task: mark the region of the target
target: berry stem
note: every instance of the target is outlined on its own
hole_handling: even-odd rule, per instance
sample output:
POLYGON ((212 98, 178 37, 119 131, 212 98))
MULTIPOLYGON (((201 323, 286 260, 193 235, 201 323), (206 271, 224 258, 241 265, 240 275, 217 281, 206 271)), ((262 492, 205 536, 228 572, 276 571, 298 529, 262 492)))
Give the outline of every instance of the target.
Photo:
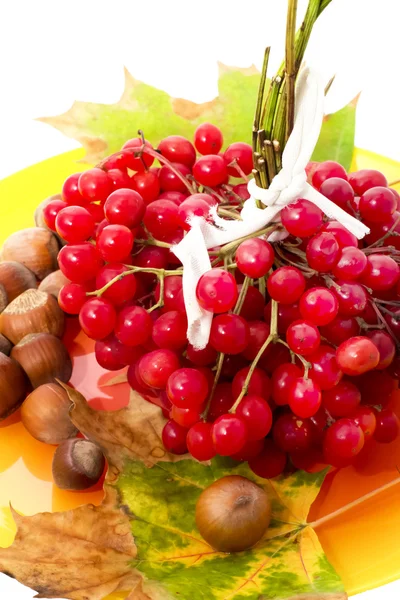
POLYGON ((367 247, 364 251, 374 248, 377 246, 381 246, 386 239, 391 236, 396 236, 400 235, 396 232, 394 230, 400 222, 400 216, 399 216, 394 223, 390 229, 379 239, 367 247))
POLYGON ((240 166, 236 158, 227 166, 230 167, 235 168, 238 173, 245 183, 247 183, 249 182, 249 178, 247 176, 243 171, 240 166))
POLYGON ((266 278, 264 277, 258 279, 258 288, 264 299, 265 301, 266 287, 266 278))
POLYGON ((151 237, 147 239, 139 239, 135 240, 135 243, 139 245, 143 245, 145 246, 149 245, 161 247, 166 248, 171 248, 172 244, 165 242, 159 241, 152 237, 151 237))
POLYGON ((274 300, 272 300, 270 326, 270 333, 268 337, 262 346, 251 364, 240 394, 239 395, 229 412, 234 414, 242 399, 247 393, 248 388, 251 378, 256 367, 259 361, 269 344, 278 341, 277 325, 278 311, 278 303, 274 300))
POLYGON ((302 362, 304 369, 304 378, 308 380, 308 375, 309 369, 311 366, 309 362, 302 356, 292 351, 287 343, 283 340, 279 338, 276 341, 281 344, 288 348, 291 354, 292 359, 294 355, 296 357, 302 362))
POLYGON ((155 304, 150 308, 148 310, 149 313, 157 309, 162 307, 164 304, 164 293, 165 281, 165 277, 164 273, 159 273, 158 278, 160 285, 159 299, 156 304, 155 304))
POLYGON ((351 502, 340 508, 332 512, 327 515, 307 524, 314 529, 338 517, 352 509, 382 493, 390 489, 399 483, 400 483, 400 477, 397 478, 362 496, 356 500, 351 502))
POLYGON ((275 230, 278 226, 277 223, 261 229, 254 233, 244 236, 226 244, 220 248, 219 252, 219 256, 222 258, 226 255, 231 253, 238 246, 245 240, 263 236, 275 230))
POLYGON ((234 220, 242 220, 240 215, 239 214, 232 211, 233 210, 228 210, 224 208, 218 207, 217 211, 218 213, 218 215, 223 216, 230 218, 234 220))
POLYGON ((240 314, 248 289, 250 282, 250 277, 246 276, 245 276, 240 293, 233 311, 233 314, 240 314))
POLYGON ((286 102, 286 136, 285 140, 286 142, 293 129, 295 109, 295 80, 297 72, 296 70, 295 51, 295 33, 297 9, 297 0, 288 0, 288 9, 286 29, 286 47, 285 64, 286 102))
MULTIPOLYGON (((126 265, 130 267, 129 270, 122 273, 118 275, 105 284, 102 288, 86 293, 86 296, 94 296, 99 297, 108 289, 115 283, 127 276, 138 272, 155 274, 160 280, 167 276, 171 276, 173 275, 180 274, 184 271, 182 269, 172 270, 159 269, 136 267, 131 267, 130 265, 126 265)), ((161 282, 160 285, 161 288, 161 282)))
POLYGON ((220 353, 217 360, 216 365, 216 372, 215 374, 212 388, 208 398, 207 404, 202 414, 202 419, 206 420, 210 407, 215 391, 217 385, 221 374, 225 354, 220 353))

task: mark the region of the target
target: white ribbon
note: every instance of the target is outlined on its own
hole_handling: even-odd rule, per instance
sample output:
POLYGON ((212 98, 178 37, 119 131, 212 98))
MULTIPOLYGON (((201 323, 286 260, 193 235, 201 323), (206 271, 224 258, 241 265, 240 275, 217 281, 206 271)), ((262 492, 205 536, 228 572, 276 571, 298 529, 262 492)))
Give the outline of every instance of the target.
MULTIPOLYGON (((245 202, 241 212, 241 220, 227 220, 218 216, 216 206, 210 210, 211 223, 200 217, 193 217, 190 221, 191 228, 182 241, 172 249, 183 265, 183 290, 188 322, 188 340, 197 349, 203 349, 208 343, 213 314, 199 307, 196 297, 196 287, 199 279, 207 271, 212 269, 207 249, 214 248, 254 233, 263 228, 274 219, 283 208, 299 198, 307 199, 316 205, 330 218, 338 221, 359 239, 369 233, 369 229, 362 223, 347 213, 308 184, 305 169, 310 160, 320 133, 324 112, 324 86, 317 74, 306 67, 301 71, 296 88, 296 111, 294 127, 282 155, 282 168, 272 181, 268 189, 259 188, 253 178, 247 186, 251 197, 245 202), (256 205, 257 200, 261 201, 267 208, 261 209, 256 205)), ((273 242, 278 238, 273 234, 268 239, 273 242)))

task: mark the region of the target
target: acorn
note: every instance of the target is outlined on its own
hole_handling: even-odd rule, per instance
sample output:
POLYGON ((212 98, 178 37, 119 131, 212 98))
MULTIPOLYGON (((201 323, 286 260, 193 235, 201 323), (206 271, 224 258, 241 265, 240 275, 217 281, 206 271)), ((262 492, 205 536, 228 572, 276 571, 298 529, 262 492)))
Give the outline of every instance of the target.
POLYGON ((239 552, 252 547, 262 538, 270 523, 271 517, 271 502, 266 492, 260 487, 245 477, 235 475, 224 477, 216 481, 202 492, 197 502, 195 518, 198 529, 204 540, 219 552, 239 552))
POLYGON ((29 289, 18 296, 14 301, 9 304, 0 316, 0 332, 14 344, 16 344, 25 336, 32 333, 50 333, 61 338, 64 330, 64 314, 58 304, 57 300, 52 296, 44 292, 33 289, 29 289))
POLYGON ((31 384, 34 389, 46 383, 54 383, 57 379, 63 382, 69 381, 72 373, 72 363, 70 357, 66 348, 59 338, 49 333, 39 333, 35 334, 29 334, 14 346, 11 352, 11 357, 19 363, 27 375, 31 384))
POLYGON ((21 367, 16 361, 2 353, 0 353, 0 420, 4 419, 17 409, 23 401, 28 387, 28 383, 25 375, 21 367))
POLYGON ((22 293, 28 289, 37 287, 35 274, 22 264, 15 261, 5 261, 0 263, 0 283, 4 288, 8 297, 8 302, 11 302, 22 293))
POLYGON ((0 335, 0 353, 2 353, 8 356, 9 355, 12 348, 12 344, 6 337, 1 334, 0 335))
POLYGON ((16 261, 21 263, 33 272, 38 279, 42 280, 50 273, 58 268, 57 258, 59 247, 56 237, 47 229, 39 227, 35 227, 18 231, 10 235, 4 243, 2 251, 2 259, 6 261, 16 261))
POLYGON ((61 271, 62 270, 58 270, 51 273, 41 281, 38 288, 39 290, 47 293, 53 295, 57 300, 59 292, 62 287, 70 282, 61 271))
POLYGON ((66 391, 58 385, 53 383, 49 383, 38 387, 28 395, 21 407, 21 420, 27 430, 35 439, 48 444, 59 444, 65 440, 77 436, 78 430, 72 422, 70 418, 69 413, 71 406, 71 402, 66 391))
POLYGON ((83 490, 89 488, 98 482, 103 473, 105 465, 105 459, 101 450, 97 445, 86 439, 74 438, 62 442, 58 447, 53 457, 52 470, 55 485, 61 489, 68 490, 83 490))

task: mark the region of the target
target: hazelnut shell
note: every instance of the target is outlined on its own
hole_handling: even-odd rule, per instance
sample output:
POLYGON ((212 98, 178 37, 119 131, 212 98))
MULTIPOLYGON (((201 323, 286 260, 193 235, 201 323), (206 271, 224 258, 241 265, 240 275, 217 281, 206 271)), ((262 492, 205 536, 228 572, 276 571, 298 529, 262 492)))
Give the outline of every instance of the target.
POLYGON ((0 353, 0 420, 4 419, 17 409, 20 405, 25 397, 26 392, 28 387, 28 383, 25 375, 20 365, 14 360, 4 354, 0 353))
POLYGON ((59 245, 55 236, 47 229, 39 227, 35 227, 18 231, 10 235, 4 243, 2 251, 2 259, 6 261, 16 261, 21 263, 33 272, 38 279, 42 280, 50 273, 58 268, 57 259, 59 245))
POLYGON ((86 439, 74 438, 62 442, 58 447, 53 457, 52 470, 54 482, 59 489, 72 490, 84 490, 94 485, 99 480, 103 473, 105 465, 105 459, 101 450, 97 445, 86 439))
POLYGON ((59 292, 62 287, 70 282, 61 271, 62 270, 58 270, 51 273, 41 281, 38 288, 39 290, 47 293, 53 295, 57 300, 58 298, 59 292))
POLYGON ((22 264, 15 261, 5 261, 0 263, 0 283, 4 287, 8 297, 8 302, 11 302, 22 293, 28 289, 37 287, 35 274, 22 264))
POLYGON ((64 314, 58 304, 57 300, 52 296, 44 292, 33 289, 29 289, 17 297, 14 301, 9 304, 0 316, 0 332, 8 338, 13 344, 17 344, 22 338, 29 334, 46 332, 61 337, 64 330, 64 314))
POLYGON ((70 379, 72 371, 72 365, 70 357, 67 350, 61 340, 52 334, 46 333, 39 333, 37 334, 29 334, 13 347, 11 355, 21 366, 27 375, 33 388, 36 388, 46 383, 54 383, 57 379, 63 382, 67 382, 70 379))
POLYGON ((0 353, 2 353, 8 356, 10 353, 12 348, 12 344, 6 337, 1 334, 0 335, 0 353))
POLYGON ((69 414, 71 402, 66 391, 57 384, 51 383, 42 385, 29 394, 23 403, 21 409, 21 420, 28 432, 36 439, 48 444, 59 444, 65 440, 76 436, 78 431, 70 418, 69 414))
POLYGON ((267 494, 263 489, 248 479, 237 475, 220 478, 202 492, 196 506, 196 524, 202 536, 212 547, 221 552, 236 552, 245 550, 256 544, 263 536, 271 520, 271 503, 267 494))

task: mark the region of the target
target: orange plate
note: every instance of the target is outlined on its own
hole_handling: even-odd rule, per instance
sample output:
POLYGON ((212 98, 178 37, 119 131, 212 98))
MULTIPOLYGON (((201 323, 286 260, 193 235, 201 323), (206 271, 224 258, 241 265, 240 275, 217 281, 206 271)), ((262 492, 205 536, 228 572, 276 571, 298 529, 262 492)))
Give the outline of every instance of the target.
MULTIPOLYGON (((321 525, 316 529, 328 557, 342 578, 349 595, 382 585, 400 577, 400 510, 400 485, 394 485, 372 498, 321 525)), ((0 546, 8 546, 12 541, 16 530, 9 509, 9 503, 22 514, 32 514, 41 511, 59 511, 72 508, 86 502, 101 503, 102 491, 97 488, 83 494, 58 490, 52 483, 51 462, 55 448, 36 441, 24 430, 17 412, 0 425, 0 546)), ((36 206, 46 197, 59 191, 66 176, 86 168, 76 161, 84 155, 81 149, 52 158, 28 168, 0 182, 1 227, 0 245, 12 231, 33 225, 33 213, 36 206)), ((357 465, 329 474, 311 511, 310 520, 317 520, 387 483, 399 479, 400 439, 389 445, 372 445, 369 459, 357 465)), ((98 366, 93 356, 93 344, 80 332, 75 319, 69 319, 65 341, 73 357, 74 366, 72 384, 84 394, 97 409, 115 410, 127 404, 129 392, 127 383, 107 388, 101 387, 113 375, 98 366)), ((355 168, 377 168, 382 170, 390 180, 399 179, 400 164, 365 151, 357 150, 355 168)), ((400 394, 396 393, 393 400, 400 417, 400 394)), ((123 593, 115 593, 108 598, 115 600, 125 598, 123 593)))

